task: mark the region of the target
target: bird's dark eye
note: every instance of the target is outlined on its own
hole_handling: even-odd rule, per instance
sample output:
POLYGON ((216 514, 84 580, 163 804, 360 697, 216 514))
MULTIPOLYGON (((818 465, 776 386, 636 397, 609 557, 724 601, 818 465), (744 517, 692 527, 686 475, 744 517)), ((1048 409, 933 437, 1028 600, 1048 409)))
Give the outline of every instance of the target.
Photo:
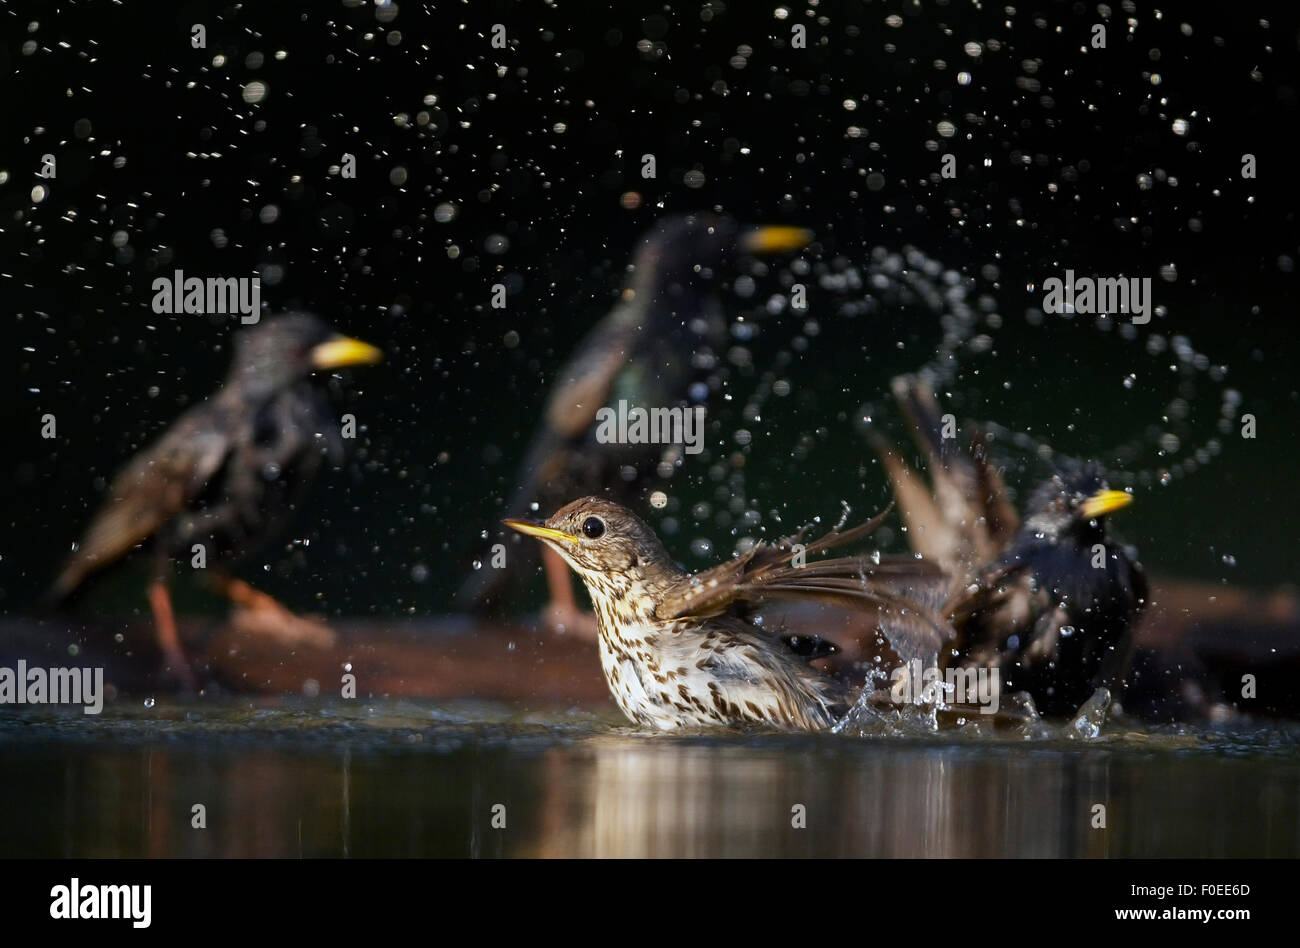
POLYGON ((589 517, 583 522, 582 529, 584 535, 590 539, 596 539, 602 536, 605 531, 605 525, 598 517, 589 517))

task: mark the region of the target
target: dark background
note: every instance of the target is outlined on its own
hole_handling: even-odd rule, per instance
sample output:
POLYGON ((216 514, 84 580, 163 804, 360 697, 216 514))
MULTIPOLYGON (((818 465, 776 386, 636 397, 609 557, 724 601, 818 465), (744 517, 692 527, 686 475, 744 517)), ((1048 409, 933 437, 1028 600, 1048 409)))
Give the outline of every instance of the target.
MULTIPOLYGON (((915 247, 963 275, 995 312, 991 351, 964 356, 950 394, 959 416, 1031 431, 1067 454, 1116 465, 1115 445, 1137 443, 1138 502, 1120 524, 1152 571, 1265 588, 1293 580, 1297 541, 1295 158, 1283 150, 1296 128, 1297 28, 1289 4, 1238 4, 1182 11, 1056 3, 1021 5, 827 3, 777 16, 778 3, 605 4, 399 4, 400 10, 359 3, 0 4, 0 303, 13 369, 2 411, 11 447, 4 465, 0 611, 24 612, 47 583, 119 465, 224 376, 231 329, 194 316, 155 316, 149 309, 154 275, 260 276, 270 312, 302 305, 388 352, 385 366, 350 373, 346 403, 366 429, 349 464, 317 481, 314 506, 240 571, 296 608, 396 615, 438 612, 488 542, 553 373, 579 338, 609 308, 636 240, 660 214, 713 207, 745 221, 799 223, 816 231, 810 266, 862 266, 873 247, 915 247), (1152 278, 1161 314, 1132 341, 1088 318, 1027 320, 1044 280, 1064 271, 1152 278), (1143 346, 1149 332, 1184 336, 1227 376, 1196 375, 1180 455, 1159 457, 1160 408, 1179 393, 1180 377, 1143 346), (1257 441, 1226 435, 1221 458, 1157 487, 1160 470, 1214 435, 1222 388, 1235 387, 1260 424, 1257 441), (501 280, 512 289, 506 311, 487 309, 489 286, 501 280), (329 173, 346 151, 358 156, 356 181, 329 173), (1108 25, 1107 49, 1086 49, 1094 22, 1108 25), (47 151, 60 161, 54 182, 34 175, 47 151), (788 48, 792 23, 808 26, 809 49, 788 48), (957 180, 937 178, 942 153, 957 155, 957 180), (246 104, 241 90, 256 79, 268 87, 262 102, 246 104), (640 179, 638 157, 657 155, 658 179, 640 179), (40 440, 43 413, 57 415, 58 441, 40 440), (1258 180, 1241 180, 1241 155, 1257 155, 1258 180), (189 26, 206 24, 208 49, 191 49, 189 26), (505 23, 510 48, 492 50, 487 33, 505 23), (459 209, 452 222, 434 220, 440 204, 459 209), (704 172, 702 188, 682 183, 689 170, 704 172), (624 209, 625 191, 640 192, 640 208, 624 209)), ((888 425, 887 380, 932 358, 938 319, 915 308, 842 318, 836 293, 813 287, 809 313, 759 319, 753 370, 731 373, 707 453, 672 481, 670 548, 693 568, 728 553, 742 532, 731 518, 689 513, 720 490, 707 468, 742 451, 745 503, 777 534, 817 516, 838 518, 842 501, 864 516, 886 501, 885 482, 854 422, 865 403, 888 425), (767 405, 747 449, 730 437, 765 365, 785 351, 793 397, 767 405)), ((794 277, 777 267, 753 298, 725 297, 731 314, 751 313, 794 277)), ((139 586, 121 581, 101 592, 106 609, 139 608, 139 586)), ((1009 451, 1009 477, 1023 489, 1046 469, 1009 451)))

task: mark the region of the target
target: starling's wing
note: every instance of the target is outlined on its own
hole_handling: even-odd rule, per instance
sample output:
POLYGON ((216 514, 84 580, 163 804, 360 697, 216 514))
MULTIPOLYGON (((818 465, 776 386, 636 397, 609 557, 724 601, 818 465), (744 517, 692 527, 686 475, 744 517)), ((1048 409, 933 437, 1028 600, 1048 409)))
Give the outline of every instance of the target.
POLYGON ((1008 561, 992 565, 954 594, 942 610, 959 633, 952 647, 957 664, 996 665, 1001 656, 1008 637, 1030 627, 1040 607, 1037 601, 1032 576, 1027 563, 1008 561))
POLYGON ((802 558, 841 545, 870 533, 889 513, 888 509, 868 523, 844 532, 835 531, 797 551, 792 539, 773 546, 759 545, 732 561, 687 578, 662 593, 655 615, 662 620, 718 616, 738 605, 776 598, 810 600, 858 610, 870 610, 878 616, 883 633, 901 659, 930 659, 955 632, 937 611, 952 580, 931 563, 910 558, 844 557, 808 562, 802 558))
POLYGON ((179 419, 158 442, 139 453, 113 481, 106 500, 97 513, 77 549, 68 560, 50 590, 50 598, 58 602, 72 593, 88 576, 115 561, 155 534, 165 522, 186 508, 219 471, 231 452, 231 434, 221 408, 211 401, 197 407, 179 419))
POLYGON ((914 551, 926 558, 950 566, 962 559, 963 547, 957 531, 951 529, 924 479, 910 469, 882 439, 872 438, 888 477, 908 529, 908 541, 914 551))
POLYGON ((1126 626, 1124 633, 1109 657, 1103 663, 1097 679, 1097 683, 1114 689, 1122 684, 1132 663, 1136 645, 1138 620, 1149 599, 1150 592, 1145 573, 1140 564, 1125 557, 1128 567, 1128 573, 1135 608, 1132 617, 1126 626))
MULTIPOLYGON (((599 493, 613 473, 606 470, 607 460, 586 449, 587 438, 600 408, 607 405, 616 379, 634 354, 640 329, 632 306, 622 303, 596 325, 559 372, 544 409, 543 416, 520 467, 518 482, 504 513, 517 518, 534 512, 534 503, 547 511, 583 494, 599 493)), ((483 569, 476 572, 458 589, 455 599, 458 608, 467 609, 483 605, 512 571, 483 569)), ((516 564, 533 562, 535 544, 519 545, 512 559, 516 564)))
POLYGON ((900 501, 915 549, 933 557, 956 576, 971 576, 976 564, 990 561, 1004 548, 1018 529, 1018 517, 1008 499, 1002 478, 989 461, 987 447, 982 438, 973 438, 971 454, 962 452, 955 437, 944 437, 942 411, 930 388, 915 377, 905 376, 893 379, 892 391, 912 430, 912 437, 926 458, 933 487, 933 498, 923 498, 920 482, 889 452, 882 453, 882 461, 900 493, 900 501))
POLYGON ((987 534, 985 542, 994 550, 1002 551, 1012 540, 1020 529, 1020 518, 1009 496, 1000 472, 990 459, 987 441, 983 433, 979 432, 972 438, 971 457, 976 476, 977 496, 982 499, 984 510, 983 524, 987 534))
POLYGON ((632 357, 641 327, 634 317, 637 310, 628 304, 620 304, 594 327, 561 369, 545 407, 545 425, 562 439, 582 439, 595 421, 597 411, 608 403, 609 395, 618 374, 632 357))

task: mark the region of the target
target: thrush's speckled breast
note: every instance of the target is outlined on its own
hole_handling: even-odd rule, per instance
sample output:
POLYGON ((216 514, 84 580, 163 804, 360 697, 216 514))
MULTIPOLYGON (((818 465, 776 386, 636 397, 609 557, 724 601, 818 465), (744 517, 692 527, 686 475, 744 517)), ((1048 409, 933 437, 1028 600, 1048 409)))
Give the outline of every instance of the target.
POLYGON ((920 658, 932 662, 940 646, 953 635, 950 626, 925 604, 927 593, 945 586, 948 578, 929 564, 912 559, 865 556, 813 559, 817 554, 868 535, 886 514, 853 529, 833 532, 804 546, 805 560, 793 560, 795 538, 772 545, 760 544, 737 558, 700 574, 688 574, 675 564, 652 529, 620 504, 589 496, 568 504, 542 525, 507 519, 511 528, 536 537, 556 550, 586 583, 598 618, 600 660, 614 700, 632 722, 665 730, 693 727, 751 725, 792 730, 816 730, 829 727, 847 712, 854 696, 848 687, 808 663, 823 650, 817 640, 774 633, 752 621, 751 607, 771 598, 807 599, 872 610, 880 617, 882 630, 900 659, 920 658))

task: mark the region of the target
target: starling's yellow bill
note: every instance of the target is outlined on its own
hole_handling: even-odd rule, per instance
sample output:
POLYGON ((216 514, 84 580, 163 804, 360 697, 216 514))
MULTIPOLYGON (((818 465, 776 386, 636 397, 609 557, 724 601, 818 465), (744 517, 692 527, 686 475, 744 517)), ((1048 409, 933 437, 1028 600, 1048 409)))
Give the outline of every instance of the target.
POLYGON ((375 364, 383 361, 383 352, 376 347, 356 339, 339 335, 315 346, 310 353, 312 366, 317 370, 327 370, 365 364, 375 364))
POLYGON ((1102 490, 1087 498, 1079 508, 1084 517, 1092 519, 1123 508, 1132 503, 1134 497, 1125 491, 1109 490, 1102 490))
POLYGON ((524 521, 513 519, 504 519, 503 524, 521 533, 543 539, 558 541, 566 541, 573 544, 581 542, 577 536, 558 530, 524 521))
POLYGON ((792 226, 773 225, 754 228, 743 235, 740 240, 740 245, 746 252, 758 254, 779 253, 800 249, 808 245, 813 240, 814 234, 810 229, 792 226))

